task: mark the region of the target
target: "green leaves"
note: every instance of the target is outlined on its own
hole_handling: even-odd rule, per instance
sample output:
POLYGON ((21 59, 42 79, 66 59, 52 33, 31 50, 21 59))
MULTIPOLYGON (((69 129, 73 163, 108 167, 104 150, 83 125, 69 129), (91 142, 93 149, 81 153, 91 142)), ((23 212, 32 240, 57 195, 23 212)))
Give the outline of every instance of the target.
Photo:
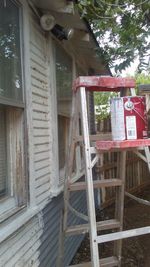
POLYGON ((139 56, 140 63, 138 69, 140 73, 143 70, 147 69, 148 59, 150 55, 150 0, 125 0, 127 1, 119 0, 94 0, 83 0, 79 2, 78 6, 82 15, 90 21, 94 32, 102 50, 102 54, 106 57, 106 62, 111 66, 115 67, 116 71, 124 69, 129 66, 131 62, 133 62, 135 57, 139 56), (117 65, 116 64, 116 60, 122 60, 117 65))
MULTIPOLYGON (((97 122, 98 120, 102 120, 106 118, 111 114, 109 114, 110 106, 110 98, 114 97, 118 95, 118 93, 106 92, 96 92, 94 93, 94 97, 95 109, 97 122)), ((137 73, 134 78, 135 78, 137 87, 136 89, 138 92, 138 85, 143 84, 150 84, 150 73, 149 75, 143 74, 139 74, 137 73)))
POLYGON ((95 110, 96 114, 96 119, 98 120, 102 120, 108 117, 110 113, 109 110, 110 110, 110 106, 109 99, 112 97, 117 95, 117 93, 107 92, 95 92, 94 95, 95 110))

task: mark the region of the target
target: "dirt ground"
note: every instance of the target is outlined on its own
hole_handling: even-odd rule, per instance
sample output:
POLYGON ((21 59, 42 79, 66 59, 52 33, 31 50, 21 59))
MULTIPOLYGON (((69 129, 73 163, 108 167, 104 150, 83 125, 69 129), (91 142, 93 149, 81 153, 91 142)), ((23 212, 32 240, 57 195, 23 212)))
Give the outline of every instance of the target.
MULTIPOLYGON (((150 267, 150 235, 144 235, 138 237, 130 238, 123 240, 122 257, 122 267, 150 267)), ((124 230, 127 229, 136 228, 146 226, 150 226, 150 206, 146 206, 138 203, 132 200, 127 201, 126 198, 125 205, 124 226, 124 230)), ((82 243, 73 260, 72 263, 73 264, 90 261, 90 250, 89 239, 87 235, 82 243)), ((113 256, 113 244, 109 242, 102 245, 99 249, 100 255, 103 257, 113 256)), ((97 215, 98 219, 104 220, 105 219, 112 219, 114 214, 114 207, 112 206, 102 211, 98 211, 97 215)), ((142 193, 138 194, 138 196, 150 201, 150 187, 147 187, 142 193)))

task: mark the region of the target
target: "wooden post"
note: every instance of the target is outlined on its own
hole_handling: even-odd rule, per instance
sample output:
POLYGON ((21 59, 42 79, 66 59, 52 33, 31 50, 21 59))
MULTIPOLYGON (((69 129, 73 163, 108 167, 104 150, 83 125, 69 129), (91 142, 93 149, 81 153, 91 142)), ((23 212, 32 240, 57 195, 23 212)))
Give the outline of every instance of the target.
MULTIPOLYGON (((118 178, 122 180, 123 183, 122 184, 120 187, 116 188, 116 200, 115 215, 115 219, 116 219, 120 222, 120 226, 119 231, 122 231, 123 227, 123 223, 124 205, 124 197, 125 185, 126 167, 126 151, 120 151, 122 152, 118 153, 118 178)), ((118 267, 122 266, 121 265, 121 256, 122 244, 122 240, 119 240, 115 242, 114 249, 114 255, 117 256, 119 262, 118 267)))
POLYGON ((60 221, 60 231, 59 250, 59 255, 57 263, 57 267, 62 267, 64 266, 63 261, 64 263, 64 246, 65 234, 67 227, 68 212, 68 208, 69 194, 70 194, 68 189, 70 180, 71 180, 73 165, 74 156, 75 146, 75 140, 76 134, 75 136, 76 131, 77 117, 77 112, 75 112, 76 106, 76 97, 74 92, 72 103, 72 108, 73 106, 72 113, 70 127, 69 137, 69 141, 68 152, 66 158, 66 169, 65 173, 64 192, 64 203, 63 214, 63 218, 62 227, 60 221))
POLYGON ((92 173, 91 158, 90 145, 89 134, 88 121, 87 110, 86 99, 85 88, 81 86, 80 90, 81 108, 81 114, 82 128, 84 141, 84 145, 85 165, 86 176, 85 178, 87 185, 87 195, 88 213, 90 224, 90 239, 91 255, 91 259, 92 267, 98 267, 100 266, 99 259, 98 245, 96 239, 97 241, 97 234, 96 219, 95 208, 94 197, 93 182, 92 173))

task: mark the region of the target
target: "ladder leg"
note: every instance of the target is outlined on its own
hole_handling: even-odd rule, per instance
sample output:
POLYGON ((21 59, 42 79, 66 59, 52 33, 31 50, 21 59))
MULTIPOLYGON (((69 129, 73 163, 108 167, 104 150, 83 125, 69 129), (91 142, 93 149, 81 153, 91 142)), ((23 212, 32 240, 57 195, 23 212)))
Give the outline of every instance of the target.
MULTIPOLYGON (((105 202, 106 196, 106 189, 105 188, 101 188, 103 189, 99 190, 101 195, 101 203, 99 204, 103 204, 105 202)), ((104 162, 104 155, 102 154, 100 154, 100 166, 103 166, 104 162)), ((102 180, 106 179, 104 177, 104 172, 101 172, 100 175, 100 179, 102 180)))
MULTIPOLYGON (((120 221, 120 226, 119 231, 122 231, 123 229, 123 224, 124 206, 124 199, 125 185, 126 167, 126 151, 121 151, 123 152, 118 153, 118 176, 119 174, 118 179, 119 177, 122 181, 123 182, 121 186, 117 188, 116 189, 116 203, 115 212, 115 216, 118 221, 120 221)), ((122 241, 121 239, 117 241, 115 241, 114 248, 114 255, 117 256, 117 257, 119 261, 118 267, 122 266, 121 265, 121 257, 122 245, 122 241)))
POLYGON ((100 265, 99 260, 99 256, 97 240, 97 232, 96 223, 95 204, 94 199, 93 180, 92 175, 91 156, 90 147, 89 134, 88 121, 87 110, 86 99, 85 88, 81 86, 80 90, 81 110, 81 115, 82 127, 84 142, 84 151, 85 161, 86 177, 85 177, 87 185, 87 196, 88 212, 90 227, 90 237, 91 257, 91 261, 92 267, 99 267, 100 265))
POLYGON ((150 151, 148 146, 147 146, 143 149, 145 150, 145 154, 147 161, 148 169, 150 173, 150 151))
POLYGON ((56 263, 56 267, 63 267, 64 263, 64 240, 65 238, 63 230, 63 215, 61 212, 60 223, 59 237, 58 250, 59 248, 58 253, 58 257, 56 263))
POLYGON ((68 152, 66 156, 66 169, 65 173, 64 192, 64 206, 62 215, 60 223, 59 243, 59 253, 57 263, 57 267, 63 267, 64 265, 64 258, 65 232, 67 228, 68 212, 68 205, 70 194, 68 190, 70 180, 71 180, 73 165, 74 157, 75 145, 75 141, 77 118, 77 112, 75 112, 77 100, 75 95, 73 96, 72 109, 72 114, 70 126, 69 137, 68 152))

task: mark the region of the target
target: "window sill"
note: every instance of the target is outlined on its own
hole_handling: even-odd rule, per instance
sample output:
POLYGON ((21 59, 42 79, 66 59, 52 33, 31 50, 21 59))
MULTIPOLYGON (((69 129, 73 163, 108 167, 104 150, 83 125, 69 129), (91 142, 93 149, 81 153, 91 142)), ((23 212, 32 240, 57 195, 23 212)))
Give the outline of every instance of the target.
POLYGON ((38 207, 32 207, 34 208, 29 208, 27 209, 23 212, 22 213, 18 213, 14 219, 10 221, 9 221, 3 225, 0 226, 0 243, 1 243, 8 238, 16 231, 21 227, 24 225, 33 217, 38 213, 38 207))
POLYGON ((22 210, 26 208, 26 206, 21 206, 23 207, 14 207, 10 210, 6 212, 0 216, 0 225, 6 221, 6 220, 9 221, 10 217, 14 216, 18 213, 22 211, 22 210))
POLYGON ((61 193, 63 192, 64 187, 63 183, 61 186, 60 184, 57 188, 51 189, 51 198, 56 197, 61 193))
POLYGON ((6 197, 0 200, 0 223, 1 223, 17 212, 19 210, 25 207, 20 208, 16 207, 16 202, 14 197, 6 197))
MULTIPOLYGON (((51 198, 56 197, 61 193, 64 191, 64 178, 65 180, 64 176, 60 176, 62 177, 58 179, 62 181, 63 181, 63 182, 51 189, 51 198)), ((85 175, 85 171, 82 169, 81 168, 80 172, 74 173, 73 174, 72 182, 76 182, 77 181, 85 175)))

